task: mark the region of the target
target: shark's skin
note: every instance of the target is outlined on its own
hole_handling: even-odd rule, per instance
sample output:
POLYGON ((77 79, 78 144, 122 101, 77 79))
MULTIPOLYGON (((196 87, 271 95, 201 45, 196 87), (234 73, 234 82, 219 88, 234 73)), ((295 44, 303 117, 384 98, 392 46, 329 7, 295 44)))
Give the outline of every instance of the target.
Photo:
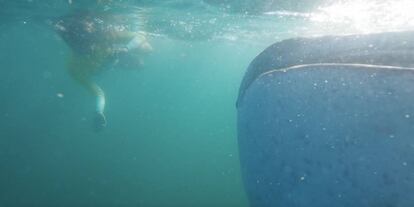
POLYGON ((245 92, 249 87, 252 82, 262 74, 272 70, 278 69, 280 70, 297 65, 328 63, 370 64, 382 64, 392 66, 413 67, 412 61, 414 54, 411 50, 414 46, 412 39, 414 31, 406 31, 404 32, 392 32, 375 34, 336 36, 329 36, 310 38, 300 38, 284 40, 268 47, 250 63, 239 89, 239 94, 236 106, 239 106, 245 92), (394 53, 385 53, 392 51, 394 53))
POLYGON ((80 84, 97 98, 96 108, 95 127, 99 130, 106 126, 106 119, 104 115, 105 101, 105 95, 103 90, 92 79, 94 75, 102 70, 104 66, 116 58, 117 55, 128 52, 133 49, 151 49, 151 47, 142 33, 128 31, 126 27, 121 24, 117 24, 117 17, 108 13, 100 13, 85 11, 76 11, 64 16, 60 17, 53 22, 53 26, 55 30, 71 49, 72 53, 69 59, 67 69, 72 78, 80 84))

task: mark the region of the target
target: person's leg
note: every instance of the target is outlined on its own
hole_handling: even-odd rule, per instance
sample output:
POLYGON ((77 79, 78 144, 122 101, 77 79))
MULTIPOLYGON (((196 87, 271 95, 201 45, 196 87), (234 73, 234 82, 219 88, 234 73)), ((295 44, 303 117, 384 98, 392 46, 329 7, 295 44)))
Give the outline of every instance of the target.
POLYGON ((92 61, 94 60, 90 58, 86 58, 78 56, 72 56, 69 62, 68 67, 68 71, 71 77, 89 92, 96 97, 96 109, 95 126, 98 131, 106 126, 106 119, 104 114, 105 104, 105 96, 104 92, 92 79, 92 75, 97 72, 98 68, 101 67, 98 60, 92 61))

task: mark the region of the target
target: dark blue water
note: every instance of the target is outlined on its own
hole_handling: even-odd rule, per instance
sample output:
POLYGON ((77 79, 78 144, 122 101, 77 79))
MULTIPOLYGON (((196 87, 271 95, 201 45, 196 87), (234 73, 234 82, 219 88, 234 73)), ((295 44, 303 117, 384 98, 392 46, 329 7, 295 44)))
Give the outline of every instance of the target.
MULTIPOLYGON (((321 2, 278 3, 274 1, 104 1, 100 5, 93 1, 73 1, 0 0, 0 206, 241 206, 248 206, 240 176, 236 132, 236 114, 235 103, 240 82, 250 61, 270 43, 291 37, 327 34, 344 31, 346 27, 327 27, 333 22, 325 21, 321 23, 314 19, 311 12, 320 6, 321 2), (109 11, 126 16, 124 25, 145 30, 154 49, 144 60, 143 66, 137 71, 120 70, 114 67, 95 77, 107 94, 106 115, 109 125, 101 132, 94 131, 92 122, 95 104, 95 99, 69 77, 66 69, 71 50, 50 25, 51 21, 79 8, 95 11, 109 11), (145 16, 145 26, 136 22, 145 16)), ((383 29, 383 24, 375 28, 383 29)))

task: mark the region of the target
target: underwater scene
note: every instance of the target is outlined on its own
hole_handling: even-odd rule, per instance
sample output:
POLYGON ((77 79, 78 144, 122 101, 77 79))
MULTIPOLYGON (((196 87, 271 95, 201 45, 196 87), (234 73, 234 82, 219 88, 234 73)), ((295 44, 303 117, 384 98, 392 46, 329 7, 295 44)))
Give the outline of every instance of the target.
MULTIPOLYGON (((256 174, 252 182, 248 181, 252 169, 274 159, 269 157, 260 157, 252 164, 240 157, 251 157, 247 148, 257 143, 237 139, 243 133, 261 134, 237 128, 256 126, 238 118, 259 119, 258 115, 238 114, 240 95, 251 84, 252 90, 259 86, 252 83, 258 76, 244 77, 251 62, 265 49, 274 43, 293 38, 309 38, 408 31, 414 29, 414 2, 409 0, 190 0, 0 0, 0 207, 39 206, 68 206, 223 207, 273 206, 300 207, 348 206, 321 203, 282 202, 283 199, 256 198, 255 193, 264 189, 252 186, 261 182, 258 177, 273 174, 272 170, 256 174)), ((394 207, 414 205, 411 201, 398 204, 396 196, 389 200, 360 206, 394 207)), ((304 181, 311 174, 291 173, 292 166, 280 168, 304 181)), ((308 78, 288 79, 298 83, 305 83, 308 78)), ((262 105, 252 101, 252 106, 259 111, 262 105)), ((412 36, 408 34, 402 38, 406 44, 412 36)), ((396 136, 386 127, 382 127, 389 135, 396 136)), ((293 133, 309 136, 299 129, 293 133)), ((403 61, 411 60, 413 56, 405 55, 403 61)), ((369 61, 382 62, 382 56, 369 61)), ((332 193, 331 198, 347 195, 332 193)), ((320 47, 309 52, 323 50, 328 47, 320 47)), ((410 45, 405 51, 412 51, 414 45, 410 45)), ((296 162, 290 156, 285 162, 296 162)), ((392 65, 412 67, 414 64, 392 65)), ((266 63, 256 61, 256 65, 261 66, 266 63)), ((315 93, 320 100, 326 97, 315 93)), ((299 58, 300 65, 307 58, 299 58)), ((261 113, 265 117, 274 112, 261 113)), ((333 127, 339 124, 329 121, 333 127)), ((239 112, 245 111, 244 105, 239 112)))

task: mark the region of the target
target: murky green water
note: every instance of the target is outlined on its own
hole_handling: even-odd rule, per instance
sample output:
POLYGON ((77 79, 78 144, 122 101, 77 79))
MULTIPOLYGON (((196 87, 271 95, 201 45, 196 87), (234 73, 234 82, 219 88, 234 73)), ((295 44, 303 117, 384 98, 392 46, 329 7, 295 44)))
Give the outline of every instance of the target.
POLYGON ((248 206, 240 176, 237 144, 235 103, 239 85, 248 64, 260 51, 273 42, 291 37, 330 34, 344 30, 337 27, 327 27, 332 23, 313 20, 310 12, 320 4, 283 4, 242 1, 225 1, 221 3, 214 1, 115 1, 97 6, 95 1, 12 1, 0 0, 0 81, 0 206, 248 206), (134 28, 142 26, 136 22, 141 16, 145 17, 145 28, 154 51, 144 58, 144 65, 137 71, 118 70, 116 66, 95 78, 105 91, 107 98, 106 115, 109 123, 106 129, 98 133, 93 130, 92 122, 95 100, 68 76, 66 69, 70 49, 54 31, 48 21, 63 15, 77 8, 96 10, 107 10, 127 16, 125 23, 134 28))

